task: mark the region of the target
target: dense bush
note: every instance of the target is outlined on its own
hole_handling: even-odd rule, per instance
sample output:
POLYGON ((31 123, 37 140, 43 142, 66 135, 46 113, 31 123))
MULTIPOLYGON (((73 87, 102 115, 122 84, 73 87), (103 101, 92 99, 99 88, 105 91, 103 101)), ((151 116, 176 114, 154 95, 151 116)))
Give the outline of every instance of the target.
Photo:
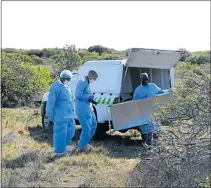
POLYGON ((10 54, 3 52, 2 55, 2 82, 1 86, 2 98, 2 106, 4 107, 12 105, 16 106, 25 105, 29 105, 32 101, 40 100, 43 93, 49 89, 49 85, 51 81, 50 73, 45 69, 38 66, 31 65, 31 60, 29 56, 15 53, 10 53, 10 54))
POLYGON ((70 45, 65 45, 63 49, 59 53, 55 62, 54 71, 57 72, 61 72, 63 70, 67 69, 72 71, 78 68, 80 64, 80 56, 78 54, 76 49, 74 45, 68 46, 70 45))
POLYGON ((193 65, 190 63, 180 63, 176 68, 176 81, 175 88, 171 102, 166 106, 161 108, 161 112, 154 117, 169 123, 168 130, 161 133, 158 141, 157 148, 154 148, 149 155, 150 160, 141 162, 137 167, 137 172, 131 182, 129 182, 129 187, 146 187, 150 184, 150 187, 210 187, 210 159, 211 155, 210 138, 211 133, 210 126, 211 100, 209 91, 211 85, 209 64, 197 65, 193 65))
POLYGON ((96 46, 92 46, 88 48, 88 51, 91 52, 96 52, 100 55, 104 52, 109 52, 109 49, 100 45, 94 45, 96 46))
POLYGON ((34 49, 30 49, 32 50, 27 50, 25 53, 30 56, 33 55, 35 55, 41 58, 43 55, 43 51, 42 50, 34 49))
POLYGON ((203 64, 211 62, 210 61, 210 55, 207 55, 203 56, 195 56, 191 58, 190 59, 189 61, 193 64, 203 64))
POLYGON ((211 52, 211 51, 197 51, 192 53, 188 51, 185 49, 181 49, 179 50, 183 52, 183 56, 181 57, 180 61, 185 62, 191 62, 193 64, 203 64, 208 63, 210 62, 211 52))
POLYGON ((31 56, 33 64, 36 65, 42 64, 43 62, 41 58, 35 55, 33 55, 31 56))
MULTIPOLYGON (((73 53, 80 59, 79 61, 80 63, 76 66, 79 66, 85 62, 91 60, 109 60, 124 59, 129 55, 130 49, 127 49, 123 51, 119 51, 109 48, 104 47, 100 45, 96 45, 92 46, 87 49, 78 49, 73 45, 67 45, 63 48, 54 48, 34 49, 28 50, 18 49, 8 48, 2 50, 5 52, 15 53, 15 52, 24 54, 31 58, 34 65, 41 64, 49 64, 53 65, 58 64, 58 61, 65 61, 67 60, 62 60, 60 59, 65 59, 69 56, 71 57, 73 53), (69 51, 68 53, 68 49, 69 47, 69 51), (72 51, 71 53, 71 49, 72 47, 72 51)), ((185 49, 181 48, 182 49, 178 49, 183 52, 184 55, 181 57, 180 61, 183 62, 190 62, 193 64, 203 64, 209 62, 210 62, 210 51, 201 51, 191 52, 185 49)), ((69 69, 75 69, 75 65, 74 67, 69 67, 69 69)))

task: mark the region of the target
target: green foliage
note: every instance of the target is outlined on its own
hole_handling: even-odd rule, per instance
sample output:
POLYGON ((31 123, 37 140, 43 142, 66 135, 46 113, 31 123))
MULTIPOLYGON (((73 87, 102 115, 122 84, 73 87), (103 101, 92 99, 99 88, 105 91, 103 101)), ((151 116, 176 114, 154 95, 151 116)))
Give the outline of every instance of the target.
POLYGON ((190 59, 190 61, 194 64, 202 64, 210 62, 210 56, 196 56, 190 59))
POLYGON ((78 50, 78 54, 80 57, 80 64, 82 64, 87 61, 96 60, 100 59, 99 58, 99 54, 96 52, 89 52, 86 50, 78 50))
POLYGON ((103 52, 105 53, 102 53, 101 57, 98 59, 103 60, 121 60, 126 58, 124 54, 119 54, 112 52, 114 53, 109 53, 103 52))
POLYGON ((10 59, 10 61, 19 62, 25 62, 32 63, 32 58, 29 56, 21 53, 15 52, 14 53, 10 52, 11 53, 2 52, 2 59, 9 61, 10 59))
POLYGON ((78 53, 81 58, 81 64, 82 64, 87 61, 98 60, 121 60, 126 58, 126 53, 118 52, 114 50, 110 49, 106 51, 108 52, 102 52, 102 51, 99 53, 93 50, 94 51, 90 50, 93 52, 90 52, 85 49, 80 49, 79 48, 78 53))
MULTIPOLYGON (((21 53, 30 56, 31 60, 31 62, 35 65, 41 64, 46 65, 50 65, 54 67, 54 69, 58 69, 58 61, 67 62, 68 54, 68 45, 65 46, 65 47, 61 49, 57 48, 45 48, 41 50, 37 49, 26 50, 9 48, 2 50, 5 52, 21 54, 21 53), (63 60, 63 58, 65 59, 67 60, 63 60)), ((127 49, 123 51, 119 51, 109 48, 104 47, 99 45, 92 46, 87 49, 76 49, 74 45, 70 46, 69 45, 70 50, 72 47, 72 52, 69 54, 75 54, 76 57, 80 59, 79 62, 80 62, 76 67, 82 64, 87 61, 96 60, 111 60, 124 59, 129 55, 130 49, 127 49)), ((181 57, 180 61, 183 62, 190 62, 193 64, 203 64, 209 62, 210 62, 210 51, 204 51, 190 52, 186 49, 180 48, 184 55, 181 57)))
POLYGON ((200 179, 199 182, 200 187, 205 188, 211 188, 211 174, 209 174, 206 178, 205 183, 204 181, 200 179))
POLYGON ((194 52, 192 53, 188 51, 185 49, 178 49, 182 51, 184 55, 181 57, 180 61, 184 62, 188 62, 187 61, 192 63, 193 64, 204 64, 210 62, 210 59, 211 51, 200 51, 194 52))
POLYGON ((199 56, 206 56, 210 55, 211 51, 207 51, 209 50, 205 51, 196 51, 192 53, 196 55, 199 56))
MULTIPOLYGON (((161 117, 164 121, 169 120, 174 128, 182 127, 186 127, 189 132, 186 136, 190 136, 192 138, 197 139, 198 136, 200 136, 199 132, 195 135, 195 130, 202 128, 201 132, 205 130, 209 124, 210 116, 210 95, 209 91, 211 82, 210 81, 210 71, 209 64, 197 65, 198 64, 193 65, 190 63, 183 63, 178 64, 175 72, 176 76, 175 89, 173 92, 173 97, 170 103, 166 106, 162 108, 161 117), (193 133, 191 132, 191 128, 194 128, 193 133)), ((185 139, 185 137, 182 138, 185 139)))
POLYGON ((119 52, 113 49, 111 49, 98 45, 94 45, 96 46, 92 46, 88 48, 88 52, 92 53, 88 56, 88 58, 86 55, 84 56, 83 57, 85 61, 93 59, 91 60, 120 60, 125 59, 127 54, 126 55, 126 51, 124 52, 119 52), (87 59, 85 58, 87 57, 87 59))
POLYGON ((43 53, 43 57, 48 57, 48 58, 56 54, 57 51, 54 49, 48 49, 44 48, 42 51, 43 53))
POLYGON ((178 49, 181 51, 182 51, 183 55, 180 60, 180 61, 184 62, 185 60, 191 56, 191 52, 190 52, 183 48, 178 49))
POLYGON ((27 50, 25 53, 30 56, 34 55, 40 57, 40 59, 43 55, 43 54, 42 50, 34 49, 30 49, 32 50, 27 50))
POLYGON ((36 100, 40 100, 41 96, 45 92, 49 89, 49 85, 51 81, 50 73, 45 69, 39 66, 33 66, 31 62, 31 58, 29 56, 20 54, 12 53, 8 54, 4 52, 2 54, 2 106, 8 106, 12 104, 15 105, 27 105, 36 100))
POLYGON ((65 45, 63 49, 60 52, 60 53, 57 58, 55 63, 56 65, 54 68, 56 72, 61 72, 63 70, 67 69, 72 71, 73 70, 77 69, 80 64, 80 56, 78 54, 76 49, 74 45, 65 45))
POLYGON ((55 55, 59 52, 59 49, 57 48, 45 48, 41 50, 37 49, 35 49, 27 50, 25 51, 26 55, 33 56, 33 55, 37 56, 41 58, 45 58, 45 57, 49 58, 54 56, 55 55))
MULTIPOLYGON (((211 111, 210 106, 210 92, 209 94, 210 86, 210 73, 209 64, 195 65, 183 62, 185 63, 179 63, 176 67, 177 70, 175 88, 172 93, 170 102, 166 105, 162 107, 157 118, 168 124, 168 130, 159 133, 159 140, 154 151, 153 151, 149 162, 145 161, 144 165, 137 170, 143 174, 140 173, 139 179, 142 179, 142 182, 146 183, 143 187, 149 184, 153 187, 200 187, 209 187, 210 183, 210 179, 205 179, 210 173, 210 169, 207 165, 210 160, 210 115, 211 111), (149 180, 144 175, 148 172, 153 173, 149 180), (151 177, 163 177, 160 179, 155 179, 152 181, 151 177), (160 171, 160 167, 162 167, 162 171, 160 171)), ((135 187, 139 187, 140 184, 135 187)))
MULTIPOLYGON (((78 49, 73 45, 65 45, 63 49, 55 48, 35 49, 27 50, 8 48, 2 50, 2 80, 4 83, 2 84, 3 98, 6 103, 11 100, 11 102, 18 101, 20 102, 20 98, 26 98, 32 94, 39 93, 39 88, 37 92, 37 90, 28 88, 39 87, 41 86, 39 84, 35 84, 29 80, 35 78, 31 75, 39 75, 46 76, 47 81, 45 83, 43 79, 42 85, 49 84, 49 72, 50 70, 50 75, 53 80, 58 79, 58 75, 62 70, 67 69, 73 71, 78 69, 83 63, 87 61, 98 60, 119 60, 126 59, 128 55, 130 50, 120 51, 98 45, 92 46, 87 49, 78 49), (12 98, 12 87, 15 87, 16 96, 12 98), (22 82, 25 78, 24 85, 22 82), (45 69, 46 73, 43 72, 45 69), (13 86, 9 89, 7 88, 13 86), (25 79, 27 77, 29 79, 25 79)), ((193 53, 189 52, 185 49, 179 49, 184 52, 184 56, 179 60, 182 61, 181 66, 177 69, 178 73, 176 77, 180 76, 183 77, 185 72, 194 64, 206 64, 206 62, 210 62, 210 51, 198 52, 193 53)))
POLYGON ((95 52, 99 53, 100 56, 103 52, 109 52, 109 49, 100 45, 94 45, 96 46, 92 46, 88 48, 88 51, 91 52, 95 52))
POLYGON ((42 59, 38 56, 34 55, 31 56, 31 57, 34 65, 38 65, 43 63, 42 59))

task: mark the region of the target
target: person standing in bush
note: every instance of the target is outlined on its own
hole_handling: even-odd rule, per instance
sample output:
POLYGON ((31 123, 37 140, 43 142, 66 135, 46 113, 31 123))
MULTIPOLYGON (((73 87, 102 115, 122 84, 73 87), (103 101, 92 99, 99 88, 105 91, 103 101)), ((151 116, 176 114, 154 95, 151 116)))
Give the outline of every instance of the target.
MULTIPOLYGON (((159 94, 165 93, 165 90, 161 90, 156 84, 152 83, 148 83, 148 74, 146 73, 142 73, 141 76, 141 85, 137 87, 135 91, 133 96, 133 100, 137 100, 154 97, 155 96, 159 94)), ((142 125, 140 127, 140 129, 142 136, 144 142, 143 145, 148 148, 149 145, 152 145, 153 141, 153 132, 155 128, 155 125, 152 123, 144 125, 142 125)))
POLYGON ((69 86, 70 82, 71 77, 72 79, 72 74, 69 70, 65 70, 60 73, 60 80, 59 80, 55 82, 51 85, 48 99, 46 107, 46 112, 48 119, 54 123, 53 131, 54 131, 53 135, 54 149, 56 156, 61 156, 67 154, 68 152, 72 152, 73 148, 69 146, 70 143, 72 139, 75 134, 75 122, 73 118, 73 111, 72 96, 71 91, 69 86))

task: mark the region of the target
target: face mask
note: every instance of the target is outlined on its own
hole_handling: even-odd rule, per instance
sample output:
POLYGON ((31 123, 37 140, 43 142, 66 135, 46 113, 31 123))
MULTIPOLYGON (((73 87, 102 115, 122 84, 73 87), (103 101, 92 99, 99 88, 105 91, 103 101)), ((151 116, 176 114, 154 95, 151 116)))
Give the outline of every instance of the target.
POLYGON ((65 86, 69 86, 70 82, 71 81, 65 80, 64 83, 65 86))
POLYGON ((92 79, 93 80, 89 80, 89 83, 94 83, 96 81, 92 79))

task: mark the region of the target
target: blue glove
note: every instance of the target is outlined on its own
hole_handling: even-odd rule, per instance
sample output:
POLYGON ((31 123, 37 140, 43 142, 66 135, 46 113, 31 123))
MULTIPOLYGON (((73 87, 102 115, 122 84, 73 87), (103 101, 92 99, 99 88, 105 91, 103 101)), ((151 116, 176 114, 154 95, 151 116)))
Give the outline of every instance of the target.
POLYGON ((91 94, 88 98, 89 100, 93 100, 94 98, 93 94, 92 96, 91 94))

